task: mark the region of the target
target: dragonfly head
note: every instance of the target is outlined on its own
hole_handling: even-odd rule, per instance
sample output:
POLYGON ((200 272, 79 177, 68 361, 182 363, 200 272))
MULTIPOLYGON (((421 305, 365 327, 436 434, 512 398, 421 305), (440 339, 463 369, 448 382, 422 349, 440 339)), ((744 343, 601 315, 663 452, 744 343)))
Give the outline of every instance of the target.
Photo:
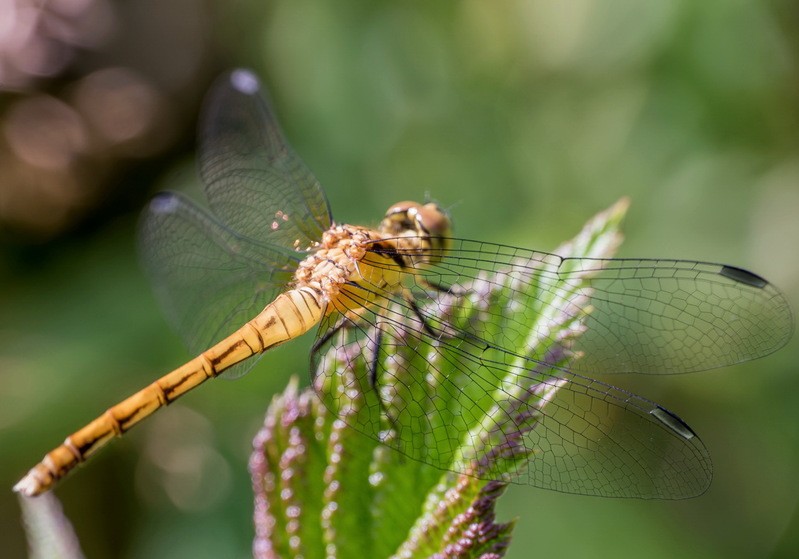
POLYGON ((441 250, 446 250, 449 245, 449 238, 451 234, 451 222, 446 212, 435 203, 420 204, 412 201, 406 201, 395 204, 388 209, 381 224, 380 229, 383 234, 394 237, 409 236, 417 236, 427 241, 430 249, 439 255, 441 250))

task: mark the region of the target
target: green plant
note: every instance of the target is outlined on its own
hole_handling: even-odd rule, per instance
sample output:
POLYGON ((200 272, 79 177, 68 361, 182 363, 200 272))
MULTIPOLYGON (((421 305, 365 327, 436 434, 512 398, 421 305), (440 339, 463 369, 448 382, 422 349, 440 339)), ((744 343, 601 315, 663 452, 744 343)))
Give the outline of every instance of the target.
MULTIPOLYGON (((419 309, 429 328, 440 331, 442 337, 418 336, 412 351, 400 344, 381 346, 382 376, 376 380, 381 399, 370 384, 367 360, 351 358, 364 350, 360 341, 344 328, 319 359, 314 388, 299 389, 296 378, 270 404, 262 430, 256 436, 250 462, 254 494, 255 558, 361 557, 491 559, 505 556, 515 522, 498 523, 495 518, 495 503, 531 456, 523 439, 535 431, 543 417, 539 412, 551 401, 565 380, 545 374, 537 384, 522 387, 516 375, 519 365, 494 368, 497 378, 459 379, 464 389, 456 394, 439 394, 443 375, 452 380, 462 373, 445 345, 447 325, 465 330, 468 322, 484 340, 505 327, 504 320, 519 324, 513 316, 519 297, 532 298, 539 316, 525 324, 527 330, 515 332, 514 353, 520 358, 545 359, 548 364, 580 357, 569 353, 569 341, 583 333, 582 315, 570 314, 551 304, 551 299, 573 300, 575 293, 589 293, 581 281, 563 286, 569 293, 545 289, 512 270, 497 269, 495 277, 481 277, 480 296, 469 304, 452 305, 451 312, 435 314, 419 309), (406 378, 410 372, 424 370, 431 355, 437 360, 434 373, 419 379, 406 378), (411 459, 413 452, 399 452, 390 447, 427 449, 422 461, 411 459), (402 403, 414 405, 425 417, 423 422, 402 403), (499 398, 527 405, 500 405, 499 398), (539 326, 543 320, 550 326, 546 331, 539 326)), ((75 535, 53 494, 22 500, 32 556, 82 557, 75 535)), ((612 255, 622 238, 618 229, 627 208, 626 199, 594 217, 573 240, 556 249, 561 256, 601 258, 612 255)), ((420 332, 421 324, 406 325, 420 332)), ((483 354, 488 361, 499 357, 483 354)))
MULTIPOLYGON (((300 391, 295 378, 283 394, 275 397, 255 442, 250 464, 255 494, 255 557, 385 557, 490 558, 503 556, 510 542, 514 523, 496 523, 493 507, 514 474, 531 457, 519 441, 537 428, 542 410, 562 385, 550 377, 534 386, 519 386, 512 366, 504 372, 509 378, 492 378, 482 383, 474 379, 460 379, 464 390, 456 394, 439 394, 441 376, 461 376, 455 357, 449 358, 431 335, 415 338, 413 348, 399 344, 381 347, 382 374, 375 390, 370 386, 367 359, 351 358, 367 349, 345 328, 320 358, 315 384, 325 406, 310 387, 300 391), (419 380, 404 377, 411 371, 423 371, 430 354, 437 357, 436 373, 419 380), (499 406, 496 400, 510 394, 528 406, 499 406), (441 456, 415 454, 412 448, 424 448, 429 454, 441 449, 441 456), (417 406, 417 413, 408 412, 407 406, 417 406), (468 411, 460 399, 469 401, 468 411), (478 418, 473 410, 485 411, 478 418)), ((524 282, 530 289, 523 292, 513 288, 514 274, 499 269, 496 277, 485 277, 481 297, 471 305, 459 305, 457 313, 442 316, 420 310, 432 330, 479 321, 482 337, 504 327, 503 318, 513 314, 518 297, 536 297, 540 317, 515 334, 515 354, 554 363, 579 356, 569 355, 567 341, 583 332, 578 318, 549 305, 549 298, 567 298, 585 286, 573 282, 568 287, 573 293, 536 292, 536 282, 524 282), (558 327, 562 335, 542 335, 539 320, 558 327)), ((624 199, 592 219, 574 239, 555 251, 562 256, 602 258, 612 255, 621 239, 618 228, 629 203, 624 199)), ((419 323, 407 327, 419 331, 419 323)))

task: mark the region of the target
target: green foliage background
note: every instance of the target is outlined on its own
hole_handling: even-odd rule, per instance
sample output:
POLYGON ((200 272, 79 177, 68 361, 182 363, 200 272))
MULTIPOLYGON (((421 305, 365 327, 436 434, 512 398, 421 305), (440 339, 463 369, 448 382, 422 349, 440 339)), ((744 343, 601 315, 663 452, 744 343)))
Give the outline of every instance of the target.
MULTIPOLYGON (((457 235, 546 250, 574 234, 586 219, 624 194, 632 198, 621 255, 677 257, 727 262, 755 270, 781 287, 799 310, 799 16, 792 1, 548 1, 422 3, 282 1, 208 4, 208 30, 217 45, 205 64, 214 72, 235 65, 252 65, 268 85, 289 139, 326 188, 337 220, 375 224, 391 202, 430 196, 451 209, 457 235)), ((715 480, 705 497, 682 502, 640 502, 587 498, 512 486, 500 502, 500 521, 519 516, 509 557, 763 557, 792 555, 799 549, 799 343, 794 339, 780 354, 730 369, 670 378, 613 377, 609 380, 674 410, 698 432, 714 455, 715 480)), ((0 545, 12 557, 25 555, 18 506, 9 490, 14 481, 69 432, 188 357, 164 323, 135 259, 134 232, 137 210, 116 213, 105 221, 100 207, 97 227, 37 247, 6 243, 0 273, 0 545)), ((308 338, 273 351, 242 381, 210 383, 110 447, 57 490, 90 557, 245 557, 250 555, 252 499, 246 464, 252 440, 272 395, 294 374, 306 379, 308 338)), ((135 184, 137 201, 164 187, 197 190, 191 157, 172 160, 156 182, 135 184)))

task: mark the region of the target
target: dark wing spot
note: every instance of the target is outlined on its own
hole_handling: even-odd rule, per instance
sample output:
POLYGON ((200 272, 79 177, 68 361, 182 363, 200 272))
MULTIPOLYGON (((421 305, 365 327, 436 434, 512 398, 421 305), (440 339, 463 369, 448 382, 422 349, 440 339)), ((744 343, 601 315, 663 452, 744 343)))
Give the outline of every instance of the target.
POLYGON ((694 438, 696 434, 686 423, 677 416, 664 408, 657 406, 650 411, 649 413, 657 419, 664 425, 680 436, 687 440, 694 438))
POLYGON ((765 279, 753 273, 743 269, 731 266, 724 265, 719 273, 720 275, 741 283, 758 288, 764 288, 768 283, 765 279))

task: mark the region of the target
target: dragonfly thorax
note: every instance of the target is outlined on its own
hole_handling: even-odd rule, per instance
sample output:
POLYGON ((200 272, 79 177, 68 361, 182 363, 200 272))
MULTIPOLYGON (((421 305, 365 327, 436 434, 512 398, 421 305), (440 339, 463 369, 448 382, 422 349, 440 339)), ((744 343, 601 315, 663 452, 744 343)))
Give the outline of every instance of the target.
POLYGON ((342 284, 360 279, 358 273, 358 262, 363 259, 371 243, 380 239, 378 233, 365 228, 346 225, 336 225, 324 233, 321 241, 314 252, 304 259, 299 265, 295 274, 295 287, 309 287, 322 294, 328 301, 337 295, 342 284))
POLYGON ((400 289, 404 280, 415 275, 420 267, 441 260, 442 238, 432 236, 427 226, 437 233, 448 228, 449 219, 432 205, 422 206, 415 204, 418 213, 412 211, 412 205, 407 212, 389 212, 378 230, 348 225, 335 225, 323 234, 322 239, 313 252, 300 263, 294 277, 294 288, 310 288, 319 294, 322 303, 329 304, 329 311, 336 310, 348 316, 359 313, 361 309, 374 303, 375 293, 382 291, 394 292, 400 289), (434 211, 439 211, 441 217, 435 216, 434 211))

